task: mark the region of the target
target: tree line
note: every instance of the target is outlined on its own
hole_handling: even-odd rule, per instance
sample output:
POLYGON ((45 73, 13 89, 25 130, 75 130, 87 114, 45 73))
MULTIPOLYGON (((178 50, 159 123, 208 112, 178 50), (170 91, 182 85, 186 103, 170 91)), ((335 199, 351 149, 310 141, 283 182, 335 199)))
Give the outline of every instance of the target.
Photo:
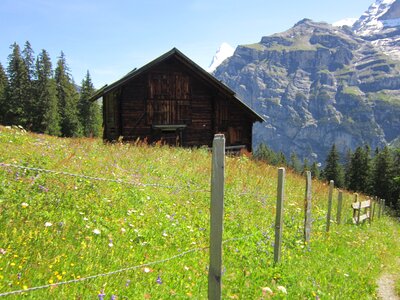
POLYGON ((314 161, 311 165, 306 158, 302 163, 298 158, 296 154, 292 152, 289 161, 282 152, 277 153, 262 143, 254 153, 255 158, 265 161, 270 164, 289 167, 294 171, 301 174, 310 170, 313 178, 327 181, 334 180, 336 186, 340 188, 345 188, 354 192, 359 192, 384 199, 389 206, 400 212, 400 149, 394 149, 386 147, 372 151, 368 145, 361 147, 357 147, 353 152, 349 150, 344 157, 340 157, 335 144, 333 144, 326 159, 323 169, 314 161))
POLYGON ((0 123, 4 125, 19 125, 30 131, 65 137, 95 137, 100 136, 102 123, 101 108, 98 103, 88 100, 95 90, 88 70, 81 84, 81 88, 76 85, 70 73, 65 55, 62 51, 57 60, 56 67, 53 71, 51 60, 48 52, 44 49, 36 56, 28 40, 22 50, 16 42, 10 46, 11 52, 8 57, 8 64, 5 70, 0 62, 0 123))

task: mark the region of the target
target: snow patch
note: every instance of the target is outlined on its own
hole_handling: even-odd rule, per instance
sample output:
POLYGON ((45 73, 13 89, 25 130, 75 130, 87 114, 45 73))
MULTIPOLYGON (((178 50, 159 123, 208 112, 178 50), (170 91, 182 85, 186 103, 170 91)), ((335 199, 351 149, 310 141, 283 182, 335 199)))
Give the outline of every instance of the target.
POLYGON ((352 27, 354 23, 359 19, 355 18, 346 18, 341 20, 340 20, 333 23, 332 25, 336 27, 338 27, 347 26, 352 27))
POLYGON ((209 66, 206 70, 211 73, 226 59, 230 57, 234 54, 235 49, 227 43, 225 42, 220 45, 220 46, 216 52, 209 66))

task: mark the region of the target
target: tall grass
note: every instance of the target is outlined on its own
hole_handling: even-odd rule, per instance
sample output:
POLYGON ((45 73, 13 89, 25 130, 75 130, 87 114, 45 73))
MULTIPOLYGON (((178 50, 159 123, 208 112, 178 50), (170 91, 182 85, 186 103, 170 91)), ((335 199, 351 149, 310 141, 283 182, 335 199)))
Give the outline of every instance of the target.
MULTIPOLYGON (((119 299, 203 299, 207 297, 210 183, 210 152, 206 149, 188 149, 126 144, 103 144, 101 140, 85 139, 63 139, 40 135, 29 134, 16 130, 0 127, 0 162, 118 180, 125 183, 110 182, 4 166, 0 168, 0 294, 45 285, 50 287, 8 296, 8 298, 47 299, 109 299, 113 296, 119 299), (139 267, 117 273, 62 285, 55 283, 80 279, 133 266, 139 267), (152 264, 182 254, 177 258, 152 264)), ((330 233, 325 233, 328 190, 324 183, 313 181, 313 225, 310 245, 303 244, 303 211, 305 179, 289 172, 286 179, 286 187, 282 263, 273 265, 273 240, 277 177, 277 169, 245 156, 226 158, 226 190, 224 220, 223 269, 223 299, 376 299, 376 280, 381 272, 397 263, 396 256, 400 253, 399 224, 386 216, 372 223, 359 226, 351 224, 351 195, 346 194, 344 200, 343 225, 332 224, 330 233)))

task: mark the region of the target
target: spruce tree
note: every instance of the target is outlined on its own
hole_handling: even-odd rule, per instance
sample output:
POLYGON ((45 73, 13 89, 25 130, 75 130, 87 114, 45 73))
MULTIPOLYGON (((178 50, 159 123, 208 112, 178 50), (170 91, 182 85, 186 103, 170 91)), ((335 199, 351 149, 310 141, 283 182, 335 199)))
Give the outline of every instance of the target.
POLYGON ((35 123, 35 104, 33 83, 35 79, 35 63, 34 52, 29 41, 26 41, 24 48, 22 52, 22 58, 24 62, 25 71, 27 75, 26 80, 24 84, 25 88, 25 103, 24 107, 26 118, 26 125, 28 129, 33 129, 35 126, 34 121, 35 123))
POLYGON ((319 179, 320 175, 320 171, 317 163, 315 162, 314 161, 312 165, 311 166, 311 170, 310 168, 312 178, 315 179, 319 179))
POLYGON ((91 78, 88 70, 85 77, 82 81, 81 91, 80 96, 80 100, 78 105, 80 121, 81 122, 84 136, 89 137, 96 137, 100 136, 101 132, 101 116, 100 107, 97 102, 93 101, 89 101, 95 90, 91 78))
POLYGON ((37 80, 35 84, 35 90, 36 104, 34 110, 35 131, 41 132, 52 135, 60 135, 60 121, 59 108, 57 96, 56 84, 53 75, 51 60, 46 50, 42 50, 36 61, 36 74, 37 80))
POLYGON ((9 47, 12 49, 12 53, 8 57, 8 61, 7 74, 9 83, 6 91, 7 101, 4 108, 5 110, 4 120, 5 124, 9 124, 26 126, 29 123, 26 111, 28 104, 29 98, 27 94, 30 88, 29 85, 29 79, 24 60, 22 58, 19 44, 15 43, 9 47))
POLYGON ((8 84, 8 81, 7 76, 3 67, 0 62, 0 124, 4 124, 4 117, 6 112, 5 109, 7 99, 6 98, 6 92, 8 84))
POLYGON ((343 170, 340 164, 339 155, 336 149, 336 145, 334 144, 333 144, 329 153, 326 160, 326 165, 323 172, 325 180, 329 181, 332 180, 335 182, 335 186, 339 187, 343 187, 344 183, 343 176, 343 170))
POLYGON ((310 171, 310 169, 309 162, 307 158, 305 158, 303 162, 302 173, 303 174, 305 174, 306 171, 310 171))
POLYGON ((374 158, 373 164, 374 164, 372 176, 372 180, 373 194, 377 196, 382 199, 386 199, 388 204, 393 204, 394 184, 393 186, 394 175, 393 162, 391 154, 388 147, 384 147, 374 158))
POLYGON ((353 191, 367 193, 371 192, 370 184, 371 168, 371 164, 370 151, 369 147, 361 148, 363 147, 357 147, 351 158, 349 170, 348 180, 349 180, 348 184, 348 188, 353 191))
POLYGON ((290 158, 290 166, 295 172, 300 173, 301 171, 301 164, 295 152, 292 152, 290 158))
POLYGON ((69 137, 75 137, 81 135, 81 126, 79 121, 77 104, 79 100, 79 95, 76 90, 72 79, 70 75, 65 56, 62 51, 57 63, 57 67, 55 71, 55 77, 57 89, 57 96, 58 100, 61 119, 61 132, 62 136, 69 137))

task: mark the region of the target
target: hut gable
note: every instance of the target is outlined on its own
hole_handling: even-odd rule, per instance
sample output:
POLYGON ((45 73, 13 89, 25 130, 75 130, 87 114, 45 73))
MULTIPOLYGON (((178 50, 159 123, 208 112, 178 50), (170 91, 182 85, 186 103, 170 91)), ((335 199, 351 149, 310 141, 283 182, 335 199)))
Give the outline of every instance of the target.
POLYGON ((125 140, 131 140, 142 139, 151 142, 162 141, 171 145, 190 146, 211 146, 214 133, 225 133, 227 146, 244 147, 251 151, 252 137, 252 126, 255 121, 262 121, 262 118, 236 97, 234 92, 193 62, 178 50, 175 48, 160 57, 139 69, 135 69, 119 80, 100 89, 91 99, 103 98, 104 134, 104 139, 112 141, 121 137, 125 140))

